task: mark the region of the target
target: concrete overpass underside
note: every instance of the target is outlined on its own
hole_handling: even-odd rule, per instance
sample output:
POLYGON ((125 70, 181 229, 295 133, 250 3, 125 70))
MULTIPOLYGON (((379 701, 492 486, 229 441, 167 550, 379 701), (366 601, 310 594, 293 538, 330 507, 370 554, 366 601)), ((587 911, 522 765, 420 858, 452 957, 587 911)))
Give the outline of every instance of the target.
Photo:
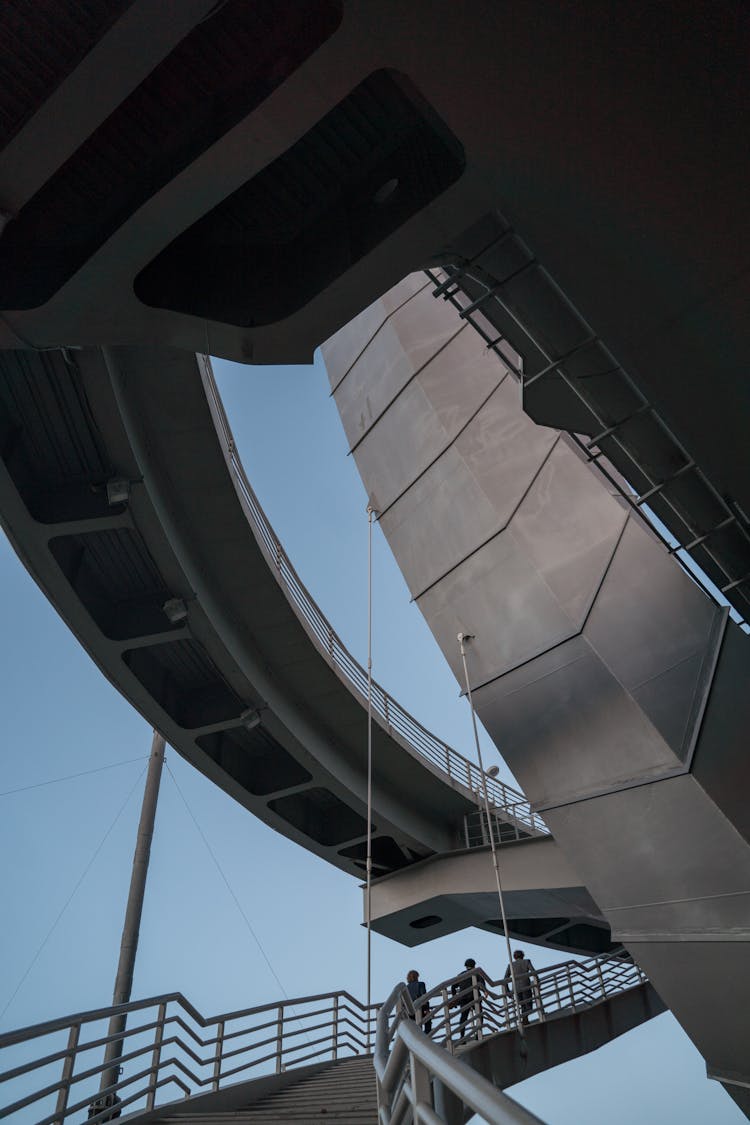
MULTIPOLYGON (((245 478, 206 362, 180 350, 129 349, 0 354, 0 508, 4 527, 33 576, 107 677, 189 762, 270 826, 353 875, 363 876, 366 847, 366 678, 295 574, 245 478)), ((477 767, 424 729, 375 683, 374 752, 378 765, 374 789, 373 867, 375 878, 463 846, 468 818, 476 818, 477 767)), ((521 794, 490 779, 490 794, 498 819, 495 830, 519 837, 515 854, 522 855, 524 842, 550 844, 539 855, 545 862, 522 866, 518 898, 509 904, 510 916, 522 920, 537 908, 546 876, 549 888, 581 883, 570 871, 561 882, 559 853, 521 794)), ((557 949, 595 954, 610 947, 608 926, 583 890, 557 903, 557 949), (574 914, 594 919, 587 930, 564 931, 574 914)), ((490 895, 462 913, 463 925, 491 923, 498 910, 490 895)), ((472 849, 473 862, 492 870, 483 849, 472 849)), ((417 929, 407 925, 399 939, 411 944, 417 929)))
MULTIPOLYGON (((677 568, 634 511, 592 473, 568 429, 633 485, 745 616, 750 585, 749 333, 748 302, 750 17, 741 0, 552 4, 541 1, 437 6, 430 2, 185 0, 168 11, 145 0, 37 0, 0 11, 0 241, 0 343, 4 386, 25 384, 25 398, 3 400, 0 488, 4 524, 31 571, 112 680, 202 770, 280 829, 353 873, 360 871, 365 826, 361 707, 290 607, 248 532, 190 351, 253 362, 307 361, 317 344, 357 318, 337 339, 342 418, 400 564, 453 668, 457 630, 476 633, 471 670, 479 711, 607 920, 632 949, 734 1096, 747 1089, 748 987, 747 641, 677 568), (403 342, 379 297, 416 268, 457 270, 463 314, 474 303, 489 333, 503 335, 524 367, 523 403, 540 428, 518 410, 519 388, 471 355, 461 325, 434 322, 403 342), (355 350, 380 335, 377 377, 355 350), (451 372, 427 386, 436 339, 451 372), (130 481, 130 497, 107 502, 107 482, 130 481), (264 617, 245 617, 249 580, 264 617), (323 699, 340 706, 342 728, 331 728, 323 699), (219 525, 223 550, 200 538, 219 525)), ((377 751, 396 785, 379 797, 382 870, 450 849, 471 794, 456 778, 410 758, 386 722, 377 751), (428 773, 421 809, 398 797, 428 773)))

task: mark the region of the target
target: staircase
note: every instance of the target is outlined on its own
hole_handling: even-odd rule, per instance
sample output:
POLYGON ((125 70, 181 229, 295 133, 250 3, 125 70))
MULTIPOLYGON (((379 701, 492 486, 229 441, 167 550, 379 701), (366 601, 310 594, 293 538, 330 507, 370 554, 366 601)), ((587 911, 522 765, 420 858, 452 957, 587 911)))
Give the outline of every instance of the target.
POLYGON ((228 1118, 235 1125, 318 1125, 322 1122, 346 1125, 376 1125, 377 1119, 376 1086, 372 1055, 365 1055, 336 1062, 309 1076, 300 1075, 298 1081, 246 1107, 238 1106, 229 1113, 225 1111, 191 1112, 184 1106, 163 1116, 152 1119, 155 1125, 178 1125, 227 1125, 228 1118))
POLYGON ((20 1125, 96 1125, 120 1118, 145 1125, 311 1125, 322 1122, 343 1125, 463 1125, 469 1108, 487 1120, 526 1125, 537 1121, 501 1091, 526 1077, 595 1049, 664 1009, 640 969, 625 956, 604 956, 547 967, 533 973, 522 1014, 526 1022, 524 1059, 519 1057, 518 1014, 503 981, 475 980, 466 988, 465 977, 443 982, 422 998, 430 1006, 431 1035, 421 1029, 422 1012, 415 1017, 405 986, 398 984, 386 1004, 366 1006, 344 991, 301 997, 204 1018, 179 992, 84 1012, 0 1034, 0 1119, 12 1119, 20 1125), (115 1059, 104 1060, 104 1046, 114 1041, 118 1049, 115 1059), (108 1031, 113 1014, 127 1018, 116 1033, 108 1031))

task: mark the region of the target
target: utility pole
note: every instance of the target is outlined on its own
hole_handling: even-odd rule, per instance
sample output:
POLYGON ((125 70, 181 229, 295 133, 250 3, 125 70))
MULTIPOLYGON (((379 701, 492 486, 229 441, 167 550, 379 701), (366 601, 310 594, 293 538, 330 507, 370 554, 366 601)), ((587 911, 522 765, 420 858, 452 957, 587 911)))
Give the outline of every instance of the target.
MULTIPOLYGON (((165 750, 165 741, 162 735, 154 730, 134 857, 112 1004, 125 1005, 130 999, 156 810, 165 750)), ((101 1091, 116 1083, 119 1075, 119 1060, 123 1052, 123 1040, 121 1036, 125 1029, 127 1016, 125 1012, 111 1016, 107 1037, 120 1036, 107 1043, 100 1087, 101 1091)), ((99 1099, 99 1110, 117 1103, 114 1092, 99 1099)))

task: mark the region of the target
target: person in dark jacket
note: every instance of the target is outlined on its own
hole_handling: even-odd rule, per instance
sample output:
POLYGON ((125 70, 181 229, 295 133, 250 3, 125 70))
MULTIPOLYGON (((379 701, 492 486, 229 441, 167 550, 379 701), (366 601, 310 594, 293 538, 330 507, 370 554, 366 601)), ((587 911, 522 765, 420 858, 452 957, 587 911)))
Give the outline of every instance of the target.
POLYGON ((506 988, 511 988, 515 995, 522 1023, 526 1025, 529 1021, 529 1015, 533 1006, 533 996, 530 975, 536 972, 530 960, 526 958, 523 950, 516 950, 513 954, 512 964, 508 965, 505 975, 506 988), (509 979, 512 978, 512 985, 509 979))
POLYGON ((465 1038, 466 1024, 471 1015, 475 1018, 471 1021, 476 1024, 475 1033, 477 1037, 482 1018, 481 993, 486 992, 486 983, 489 979, 483 969, 477 967, 474 958, 467 958, 465 964, 466 973, 455 980, 451 987, 452 995, 457 998, 453 1003, 460 1004, 459 1027, 459 1039, 465 1038))
POLYGON ((407 975, 407 989, 411 998, 415 1011, 420 1013, 422 1022, 421 1025, 425 1033, 430 1034, 432 1027, 432 1021, 427 1018, 430 1012, 429 1003, 418 1005, 418 998, 426 993, 426 986, 424 982, 419 980, 419 974, 417 970, 411 969, 407 975))

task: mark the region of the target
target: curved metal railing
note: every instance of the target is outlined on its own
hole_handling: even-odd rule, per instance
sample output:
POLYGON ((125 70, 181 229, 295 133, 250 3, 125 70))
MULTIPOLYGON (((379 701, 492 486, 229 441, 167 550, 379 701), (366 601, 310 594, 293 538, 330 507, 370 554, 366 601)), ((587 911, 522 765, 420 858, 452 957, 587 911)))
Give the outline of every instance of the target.
POLYGON ((256 1006, 205 1019, 179 992, 117 1006, 88 1011, 0 1035, 0 1119, 11 1117, 16 1124, 61 1125, 67 1121, 84 1121, 94 1102, 100 1105, 88 1118, 90 1125, 110 1119, 113 1110, 148 1111, 160 1102, 217 1090, 238 1081, 281 1072, 297 1066, 370 1053, 376 1006, 369 1009, 344 990, 256 1006), (100 1089, 101 1076, 110 1074, 113 1062, 104 1060, 104 1048, 113 1041, 122 1045, 118 1080, 100 1089), (126 1030, 108 1035, 109 1018, 124 1013, 129 1017, 126 1030))
MULTIPOLYGON (((367 697, 367 673, 351 654, 303 584, 267 518, 250 484, 239 456, 208 357, 197 356, 209 406, 239 498, 257 541, 293 609, 316 647, 346 686, 365 704, 367 697)), ((473 800, 482 789, 483 780, 479 767, 425 728, 377 683, 373 681, 372 690, 373 713, 384 728, 407 750, 447 777, 448 782, 467 791, 473 800)), ((548 829, 523 794, 498 779, 487 778, 488 795, 492 806, 521 824, 530 835, 548 835, 548 829)))
POLYGON ((479 969, 468 984, 468 970, 458 977, 442 982, 420 998, 419 1004, 430 1010, 417 1013, 417 1023, 430 1023, 432 1040, 453 1050, 468 1038, 480 1039, 513 1029, 520 1018, 525 1023, 545 1022, 552 1017, 575 1012, 645 983, 648 978, 628 956, 618 957, 607 954, 580 961, 569 960, 531 972, 519 985, 525 994, 521 1000, 513 995, 513 986, 506 978, 494 982, 479 969))
MULTIPOLYGON (((416 1013, 403 984, 395 988, 385 1005, 366 1006, 344 990, 259 1005, 206 1018, 177 991, 123 1005, 86 1011, 0 1035, 0 1116, 20 1124, 55 1125, 84 1120, 94 1104, 89 1123, 104 1122, 117 1110, 149 1111, 159 1104, 218 1090, 236 1082, 276 1074, 298 1066, 370 1054, 370 1043, 375 1032, 375 1069, 381 1089, 381 1122, 397 1125, 394 1104, 409 1096, 403 1073, 409 1054, 463 1097, 466 1104, 482 1114, 481 1104, 515 1105, 482 1079, 479 1102, 474 1074, 453 1057, 465 1043, 507 1032, 517 1026, 517 1010, 504 981, 492 981, 479 970, 468 985, 466 974, 443 982, 420 998, 416 1013), (120 1046, 118 1079, 100 1090, 102 1076, 112 1076, 112 1059, 105 1060, 105 1048, 112 1042, 120 1046), (127 1026, 111 1035, 108 1030, 112 1015, 127 1015, 127 1026)), ((643 983, 647 978, 630 960, 600 957, 582 961, 568 961, 530 974, 524 1020, 532 1023, 579 1011, 643 983)), ((523 1123, 534 1118, 498 1116, 491 1120, 523 1123)), ((420 1120, 433 1124, 440 1119, 423 1115, 420 1120)))
POLYGON ((581 961, 568 961, 530 973, 520 981, 517 999, 506 980, 493 981, 478 969, 467 985, 468 974, 445 981, 418 999, 416 1010, 405 985, 399 982, 378 1012, 374 1059, 379 1091, 380 1120, 383 1125, 397 1125, 409 1119, 416 1125, 440 1125, 443 1121, 434 1107, 432 1079, 437 1078, 475 1112, 499 1125, 531 1125, 539 1120, 454 1056, 467 1045, 513 1030, 520 1019, 525 1025, 570 1015, 646 983, 647 978, 630 959, 607 956, 581 961))
POLYGON ((470 1067, 435 1045, 431 1038, 415 1025, 413 1008, 405 984, 399 983, 393 990, 378 1014, 374 1062, 378 1086, 379 1119, 382 1125, 399 1125, 409 1119, 415 1125, 444 1125, 445 1118, 436 1111, 434 1078, 450 1089, 464 1105, 496 1125, 543 1125, 540 1120, 470 1067))

